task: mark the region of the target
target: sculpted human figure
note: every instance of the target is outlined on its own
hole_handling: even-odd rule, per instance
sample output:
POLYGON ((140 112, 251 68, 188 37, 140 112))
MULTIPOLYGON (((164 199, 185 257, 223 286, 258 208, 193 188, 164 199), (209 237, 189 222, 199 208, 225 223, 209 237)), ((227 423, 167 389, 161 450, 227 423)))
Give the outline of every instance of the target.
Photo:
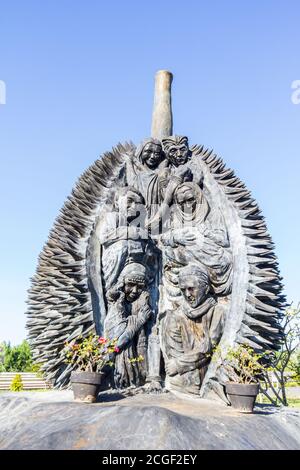
POLYGON ((149 280, 146 269, 142 264, 133 262, 126 265, 121 274, 119 282, 109 290, 107 294, 108 302, 108 312, 104 324, 104 331, 105 336, 112 339, 116 337, 119 350, 115 357, 114 378, 115 387, 122 388, 134 385, 139 386, 143 385, 146 381, 148 369, 147 360, 147 336, 146 323, 154 315, 149 302, 149 293, 147 290, 147 284, 149 280), (140 362, 135 359, 141 358, 140 362))
POLYGON ((116 282, 128 256, 134 253, 135 257, 139 256, 143 256, 148 245, 148 233, 142 229, 140 221, 144 206, 144 198, 135 188, 127 186, 117 190, 114 198, 113 205, 106 208, 96 223, 94 234, 94 238, 99 245, 100 252, 98 260, 101 266, 101 275, 103 278, 103 287, 106 291, 116 282))
POLYGON ((166 311, 162 316, 160 326, 160 336, 166 374, 166 385, 167 389, 182 391, 193 394, 198 394, 209 363, 212 349, 220 340, 223 330, 223 310, 218 304, 211 283, 209 271, 201 264, 191 265, 181 268, 178 278, 178 284, 182 295, 180 301, 174 303, 173 308, 166 311))
POLYGON ((152 138, 147 138, 138 146, 134 156, 130 156, 127 161, 126 178, 127 183, 137 189, 142 194, 145 199, 148 217, 154 216, 161 201, 160 193, 159 170, 167 165, 162 149, 162 145, 159 140, 152 138))
POLYGON ((195 182, 186 182, 178 186, 174 195, 174 203, 171 208, 170 229, 161 236, 163 259, 164 283, 167 297, 169 289, 177 288, 178 294, 177 279, 178 267, 191 263, 198 262, 212 269, 214 289, 218 295, 227 295, 230 291, 232 278, 232 256, 225 224, 220 213, 211 211, 203 192, 195 182))
POLYGON ((98 334, 102 334, 104 320, 106 316, 107 304, 106 294, 109 289, 117 283, 121 272, 129 258, 136 261, 151 262, 156 270, 157 258, 156 250, 148 235, 148 233, 139 226, 145 210, 143 196, 135 189, 129 186, 117 189, 114 198, 113 204, 104 208, 100 216, 96 221, 95 227, 89 242, 87 258, 88 271, 89 275, 89 285, 92 295, 92 301, 95 324, 98 334))
POLYGON ((158 212, 148 222, 148 226, 155 227, 159 223, 161 219, 167 218, 168 209, 172 202, 174 193, 178 185, 186 181, 195 181, 196 184, 202 184, 203 177, 199 165, 195 165, 192 158, 192 154, 189 148, 188 138, 184 136, 172 136, 162 140, 163 147, 166 158, 166 166, 160 169, 159 180, 160 195, 161 201, 161 206, 158 212))
MULTIPOLYGON (((145 139, 137 149, 133 143, 120 144, 102 155, 83 173, 63 206, 40 256, 37 270, 32 279, 28 302, 28 337, 35 361, 39 362, 48 381, 58 388, 69 386, 71 374, 77 366, 64 362, 64 345, 96 331, 97 335, 117 336, 119 351, 115 358, 115 386, 124 387, 132 385, 160 387, 161 341, 168 387, 208 396, 212 392, 224 398, 224 385, 228 377, 222 357, 211 362, 206 372, 212 346, 222 336, 222 344, 234 347, 240 343, 264 351, 280 349, 282 334, 280 326, 285 303, 272 242, 259 207, 245 186, 217 155, 202 145, 190 147, 187 136, 173 135, 173 121, 171 105, 171 89, 172 75, 167 71, 159 71, 156 78, 151 138, 145 139), (145 358, 141 362, 133 361, 141 355, 145 358), (223 317, 227 323, 222 335, 223 317)), ((103 389, 110 380, 110 374, 102 382, 103 389)))
MULTIPOLYGON (((156 321, 158 300, 159 252, 155 245, 141 225, 145 215, 144 198, 135 188, 127 186, 116 190, 112 211, 108 209, 98 221, 90 246, 90 285, 91 289, 95 322, 98 327, 98 333, 103 335, 103 325, 105 325, 106 331, 110 338, 115 337, 119 338, 118 347, 122 348, 127 344, 135 329, 145 322, 144 309, 128 323, 120 313, 120 309, 127 294, 127 304, 131 297, 145 281, 145 279, 140 280, 141 275, 135 278, 139 280, 131 287, 132 292, 126 293, 123 289, 130 289, 130 283, 128 279, 124 278, 125 266, 145 266, 151 269, 153 282, 148 286, 147 294, 153 313, 147 325, 146 331, 147 341, 147 355, 143 350, 145 369, 147 373, 147 388, 152 389, 160 389, 160 348, 156 321), (116 309, 112 301, 113 296, 116 301, 116 309), (125 333, 125 325, 129 326, 125 333)), ((128 371, 128 380, 122 376, 121 380, 116 379, 118 384, 133 384, 128 371)), ((136 374, 135 385, 139 385, 143 382, 142 377, 136 374)), ((140 368, 137 364, 131 367, 129 371, 140 368)), ((118 356, 116 360, 117 370, 121 360, 118 356)), ((132 349, 124 355, 132 353, 132 349)), ((142 300, 146 293, 141 296, 142 300)))

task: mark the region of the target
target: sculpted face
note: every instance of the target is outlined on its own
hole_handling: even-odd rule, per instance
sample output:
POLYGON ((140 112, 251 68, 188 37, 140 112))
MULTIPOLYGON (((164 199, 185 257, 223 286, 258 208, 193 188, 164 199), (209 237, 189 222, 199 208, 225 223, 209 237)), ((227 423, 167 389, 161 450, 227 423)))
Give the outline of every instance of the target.
POLYGON ((132 279, 128 278, 125 277, 124 284, 124 291, 126 299, 128 302, 132 302, 138 299, 145 287, 145 283, 140 281, 140 282, 133 281, 132 279))
POLYGON ((179 282, 179 286, 184 297, 188 304, 193 308, 197 308, 206 298, 207 294, 209 290, 209 284, 203 280, 201 280, 195 276, 191 275, 185 276, 180 278, 179 282))
POLYGON ((139 214, 141 207, 144 203, 143 196, 129 190, 128 192, 124 194, 120 194, 118 199, 117 206, 119 210, 122 214, 127 215, 127 220, 130 221, 134 220, 139 214))
POLYGON ((175 144, 169 147, 167 152, 167 156, 170 162, 176 167, 177 167, 186 163, 188 159, 189 155, 189 149, 188 144, 187 142, 183 142, 177 145, 175 144))
POLYGON ((176 202, 183 213, 184 212, 193 213, 196 209, 197 199, 196 195, 192 188, 186 187, 182 187, 177 191, 176 198, 176 202))
POLYGON ((146 144, 142 152, 142 156, 141 156, 143 163, 151 169, 154 169, 158 166, 162 159, 162 149, 160 145, 153 143, 149 143, 147 144, 146 144))

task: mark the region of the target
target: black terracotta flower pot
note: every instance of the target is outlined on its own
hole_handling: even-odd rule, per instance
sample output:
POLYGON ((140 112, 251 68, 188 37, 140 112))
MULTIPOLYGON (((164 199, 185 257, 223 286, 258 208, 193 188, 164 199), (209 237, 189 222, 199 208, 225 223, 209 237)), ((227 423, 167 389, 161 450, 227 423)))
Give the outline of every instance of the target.
POLYGON ((259 392, 259 384, 249 384, 235 383, 228 382, 226 385, 226 392, 232 407, 242 412, 248 413, 252 413, 254 406, 256 398, 259 392))
POLYGON ((74 396, 74 400, 87 403, 93 403, 96 401, 101 381, 102 375, 101 373, 89 372, 71 372, 71 380, 72 388, 74 396))

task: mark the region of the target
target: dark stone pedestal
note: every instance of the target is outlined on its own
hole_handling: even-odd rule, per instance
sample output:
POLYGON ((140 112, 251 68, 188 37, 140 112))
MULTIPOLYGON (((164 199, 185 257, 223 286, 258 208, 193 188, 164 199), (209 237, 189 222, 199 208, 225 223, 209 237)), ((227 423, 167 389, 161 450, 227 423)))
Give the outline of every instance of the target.
POLYGON ((125 449, 189 450, 202 449, 300 449, 300 410, 282 408, 277 410, 271 407, 256 407, 256 413, 249 415, 239 413, 221 404, 207 400, 188 399, 168 393, 159 395, 138 395, 130 397, 123 397, 117 394, 104 394, 101 402, 93 404, 82 404, 73 402, 71 391, 59 392, 52 391, 32 393, 5 393, 0 395, 0 449, 125 449))

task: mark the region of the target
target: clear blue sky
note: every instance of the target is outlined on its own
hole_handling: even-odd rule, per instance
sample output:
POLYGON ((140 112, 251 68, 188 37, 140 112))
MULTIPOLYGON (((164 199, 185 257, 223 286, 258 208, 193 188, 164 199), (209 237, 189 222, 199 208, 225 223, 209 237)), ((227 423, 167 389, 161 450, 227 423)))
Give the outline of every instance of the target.
POLYGON ((300 259, 299 183, 300 163, 300 106, 291 102, 291 83, 300 78, 299 46, 300 42, 300 1, 255 0, 247 1, 152 0, 148 1, 56 0, 51 2, 2 0, 0 4, 0 80, 5 82, 7 90, 6 105, 0 105, 1 208, 0 257, 0 340, 21 341, 25 336, 25 300, 30 278, 35 270, 38 256, 59 210, 79 175, 104 151, 109 149, 119 141, 132 140, 137 143, 150 133, 154 74, 159 69, 169 69, 174 73, 173 96, 174 132, 189 135, 191 143, 202 143, 214 149, 247 185, 260 205, 275 243, 289 301, 299 301, 300 259))

